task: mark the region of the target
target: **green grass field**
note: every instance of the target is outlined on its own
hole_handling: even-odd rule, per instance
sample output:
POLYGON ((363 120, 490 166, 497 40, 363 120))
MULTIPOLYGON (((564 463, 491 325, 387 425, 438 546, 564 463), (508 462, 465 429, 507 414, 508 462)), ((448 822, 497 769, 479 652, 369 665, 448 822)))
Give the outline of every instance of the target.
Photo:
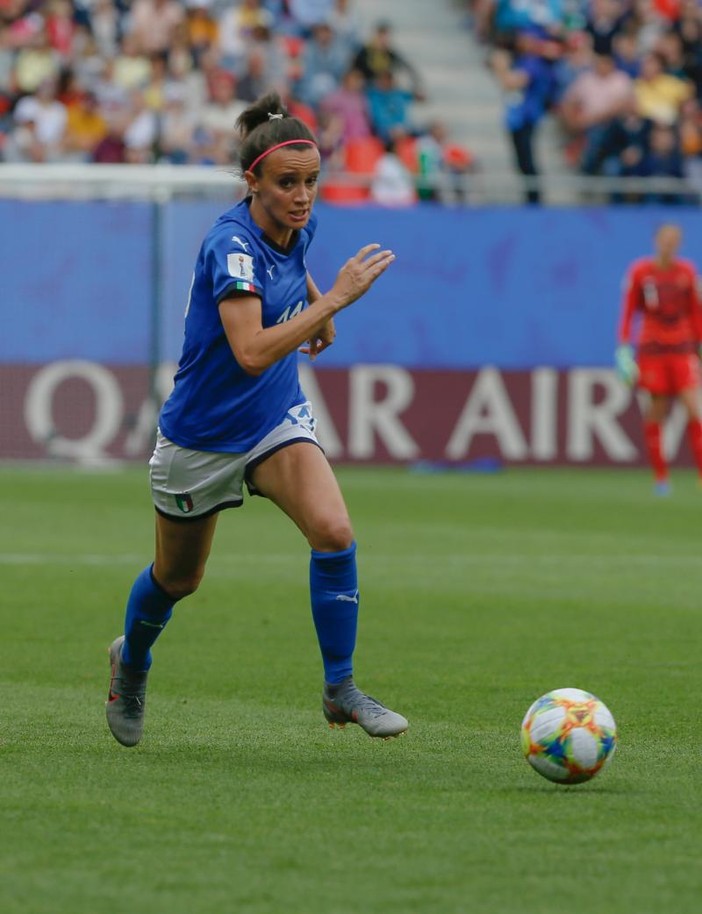
POLYGON ((363 602, 355 678, 362 687, 409 716, 410 732, 400 740, 373 741, 357 728, 329 732, 320 709, 321 672, 307 598, 307 547, 290 523, 260 498, 222 515, 207 578, 198 593, 182 604, 155 651, 145 739, 130 751, 113 742, 104 720, 108 643, 120 631, 127 589, 151 556, 152 516, 145 469, 105 473, 2 469, 0 696, 0 911, 4 914, 446 914, 697 914, 702 908, 702 822, 700 798, 700 697, 702 693, 702 497, 690 473, 676 472, 672 497, 655 499, 647 472, 510 470, 492 475, 418 474, 402 470, 339 470, 358 537, 363 602), (564 789, 540 778, 519 754, 519 726, 525 709, 541 693, 564 685, 589 689, 608 703, 619 725, 620 745, 610 767, 589 784, 564 789))

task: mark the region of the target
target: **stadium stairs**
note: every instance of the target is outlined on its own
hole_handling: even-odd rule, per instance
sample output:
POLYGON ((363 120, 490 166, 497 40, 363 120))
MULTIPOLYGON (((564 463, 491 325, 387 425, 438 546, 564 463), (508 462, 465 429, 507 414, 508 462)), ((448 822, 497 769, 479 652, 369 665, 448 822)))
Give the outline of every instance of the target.
MULTIPOLYGON (((502 118, 503 107, 500 89, 486 65, 487 48, 475 39, 468 22, 464 3, 451 0, 356 0, 367 36, 381 18, 392 24, 394 47, 414 64, 422 75, 428 99, 424 102, 415 104, 413 110, 414 120, 421 125, 437 118, 447 125, 451 141, 463 144, 471 151, 478 165, 478 175, 469 198, 476 202, 519 202, 522 198, 521 183, 513 165, 511 146, 504 130, 502 118)), ((563 158, 558 127, 548 116, 540 126, 537 136, 537 154, 541 170, 546 178, 550 175, 568 176, 568 169, 563 158)), ((544 197, 547 202, 560 203, 572 202, 573 195, 568 189, 567 181, 560 180, 547 188, 544 197)))

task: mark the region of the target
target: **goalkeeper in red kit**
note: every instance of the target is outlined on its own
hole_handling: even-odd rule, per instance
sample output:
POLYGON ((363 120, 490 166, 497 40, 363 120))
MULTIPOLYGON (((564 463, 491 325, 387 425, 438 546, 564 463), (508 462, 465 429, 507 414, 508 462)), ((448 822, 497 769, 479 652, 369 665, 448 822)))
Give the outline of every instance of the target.
POLYGON ((664 224, 655 234, 655 255, 635 261, 629 269, 623 300, 616 355, 617 372, 627 384, 636 385, 650 395, 644 414, 644 435, 647 454, 655 476, 656 492, 663 495, 669 492, 668 469, 662 447, 662 429, 672 398, 677 398, 684 404, 688 418, 687 431, 689 443, 701 478, 702 474, 702 426, 699 401, 700 369, 700 346, 702 342, 702 309, 696 269, 692 263, 677 256, 683 234, 677 224, 664 224), (637 329, 636 350, 633 344, 634 325, 637 329))

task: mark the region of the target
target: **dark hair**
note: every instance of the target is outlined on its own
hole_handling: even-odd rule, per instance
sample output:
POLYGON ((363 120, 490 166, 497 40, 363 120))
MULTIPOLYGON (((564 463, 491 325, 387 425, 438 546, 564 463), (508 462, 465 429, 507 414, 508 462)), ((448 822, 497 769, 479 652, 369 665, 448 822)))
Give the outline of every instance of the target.
MULTIPOLYGON (((239 152, 239 161, 242 172, 248 170, 253 162, 269 149, 280 143, 301 140, 301 146, 307 146, 311 142, 317 144, 317 139, 307 125, 297 117, 290 116, 278 92, 269 92, 245 109, 235 122, 242 141, 239 152)), ((253 171, 258 172, 261 166, 259 162, 253 171)))

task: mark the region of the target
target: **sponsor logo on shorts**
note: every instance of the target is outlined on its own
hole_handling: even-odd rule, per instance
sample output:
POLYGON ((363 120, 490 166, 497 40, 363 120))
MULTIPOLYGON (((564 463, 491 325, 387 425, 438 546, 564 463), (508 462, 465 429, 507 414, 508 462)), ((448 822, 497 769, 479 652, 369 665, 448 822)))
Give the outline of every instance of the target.
POLYGON ((187 514, 192 512, 194 506, 192 496, 188 493, 182 493, 175 495, 175 499, 177 507, 182 513, 187 514))

